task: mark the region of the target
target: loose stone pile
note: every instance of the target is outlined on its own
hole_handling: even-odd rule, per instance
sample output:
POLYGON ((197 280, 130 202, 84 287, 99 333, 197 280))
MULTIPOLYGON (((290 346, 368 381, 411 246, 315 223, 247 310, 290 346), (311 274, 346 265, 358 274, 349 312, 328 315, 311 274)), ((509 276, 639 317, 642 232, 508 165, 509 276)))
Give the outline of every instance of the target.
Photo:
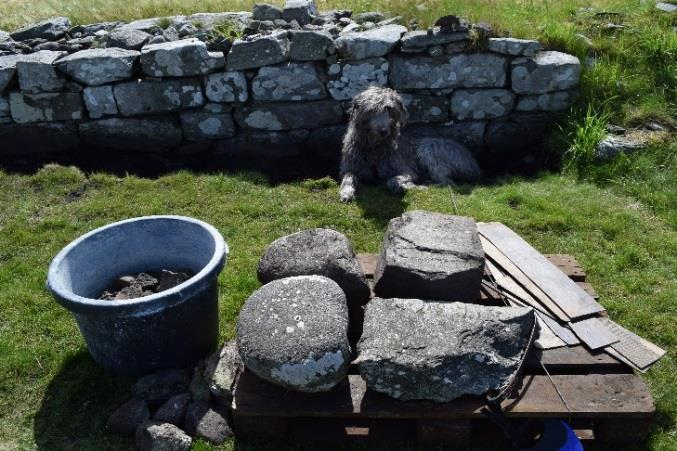
POLYGON ((148 274, 144 272, 134 275, 124 275, 116 278, 111 285, 99 298, 105 300, 128 300, 150 295, 170 289, 188 280, 194 274, 190 271, 178 271, 178 272, 162 269, 160 272, 148 274))
POLYGON ((9 155, 71 149, 80 146, 130 150, 195 152, 208 150, 233 155, 242 154, 255 143, 265 143, 266 156, 296 153, 316 145, 315 151, 337 155, 338 140, 344 127, 349 100, 368 86, 390 86, 404 94, 410 123, 425 131, 425 123, 479 151, 485 148, 497 155, 504 151, 519 151, 541 135, 553 112, 565 109, 575 97, 581 66, 575 57, 558 52, 541 50, 539 42, 494 36, 486 26, 470 24, 457 18, 448 18, 429 30, 411 30, 377 12, 354 15, 349 11, 318 12, 313 0, 289 0, 283 8, 257 3, 253 12, 215 13, 74 26, 65 18, 55 18, 8 33, 0 32, 0 154, 9 155))

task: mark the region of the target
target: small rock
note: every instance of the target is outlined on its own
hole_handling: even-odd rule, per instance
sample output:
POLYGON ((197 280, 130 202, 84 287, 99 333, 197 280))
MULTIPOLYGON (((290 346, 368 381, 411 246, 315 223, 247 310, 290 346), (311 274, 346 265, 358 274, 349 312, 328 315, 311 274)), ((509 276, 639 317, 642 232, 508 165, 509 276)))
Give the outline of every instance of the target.
POLYGON ((189 382, 189 375, 186 370, 170 369, 144 376, 136 381, 132 389, 133 395, 137 398, 149 401, 164 401, 176 395, 187 391, 189 382))
POLYGON ((136 445, 140 451, 188 451, 192 444, 192 439, 179 428, 171 424, 154 421, 142 423, 136 431, 135 437, 136 445))
POLYGON ((186 415, 185 424, 187 432, 192 435, 206 440, 215 444, 222 444, 228 437, 232 436, 232 430, 225 416, 216 410, 212 409, 209 404, 204 402, 194 402, 189 405, 186 415))
POLYGON ((331 53, 335 51, 334 41, 329 33, 325 31, 316 31, 300 30, 291 32, 291 40, 289 54, 290 60, 301 61, 310 61, 323 60, 331 53))
POLYGON ((625 154, 635 152, 647 148, 647 142, 627 136, 621 136, 609 135, 599 143, 596 149, 596 156, 601 159, 611 159, 622 153, 625 154))
POLYGON ((468 31, 468 22, 464 19, 454 15, 447 15, 437 19, 434 25, 440 28, 443 32, 448 33, 460 31, 468 31))
POLYGON ((143 31, 129 28, 118 28, 109 33, 106 38, 106 43, 107 47, 114 47, 131 50, 140 50, 143 45, 152 37, 150 34, 143 31))
POLYGON ((322 77, 323 75, 314 63, 288 63, 283 65, 261 67, 251 83, 251 88, 254 100, 261 101, 290 101, 319 100, 327 97, 327 92, 322 77))
POLYGON ((56 40, 64 36, 70 27, 70 20, 65 17, 55 17, 44 21, 27 25, 11 33, 12 38, 17 41, 39 38, 50 40, 56 40))
POLYGON ((238 352, 237 344, 235 340, 225 342, 222 348, 211 355, 205 362, 204 379, 212 395, 224 401, 229 405, 233 397, 235 386, 240 375, 244 368, 242 361, 238 352))
POLYGON ((133 434, 139 425, 150 419, 150 412, 146 401, 136 398, 132 398, 113 412, 106 425, 107 430, 116 434, 129 435, 133 434))
POLYGON ((156 421, 172 424, 180 428, 183 426, 187 410, 192 398, 190 393, 182 393, 169 398, 155 413, 152 418, 156 421))
POLYGON ((261 3, 256 3, 253 8, 253 19, 263 21, 273 21, 281 18, 282 14, 282 9, 276 6, 271 4, 261 3))
POLYGON ((658 2, 655 4, 655 8, 659 10, 664 12, 673 13, 677 12, 677 4, 662 2, 658 2))
POLYGON ((186 272, 175 272, 164 269, 161 270, 159 282, 157 287, 157 291, 160 292, 174 287, 188 280, 191 276, 186 272))
POLYGON ((540 94, 548 92, 565 90, 576 87, 579 81, 581 69, 579 59, 572 55, 554 51, 539 52, 535 57, 521 57, 513 60, 511 72, 512 90, 519 94, 540 94))
POLYGON ((56 71, 53 65, 54 61, 66 54, 65 52, 59 52, 42 50, 32 54, 32 59, 16 62, 16 69, 20 86, 22 91, 35 93, 42 92, 57 92, 64 88, 66 82, 63 76, 56 71))
POLYGON ((379 22, 385 20, 385 15, 380 12, 367 12, 363 13, 357 14, 352 19, 359 24, 362 24, 366 22, 373 22, 371 23, 379 22))
POLYGON ((124 116, 130 116, 178 111, 182 109, 199 107, 203 105, 205 101, 200 80, 191 78, 172 78, 159 81, 153 81, 146 79, 121 83, 114 85, 113 90, 120 114, 124 116))
MULTIPOLYGON (((107 115, 118 115, 118 110, 111 85, 102 85, 104 86, 86 87, 83 91, 83 99, 89 113, 89 117, 93 119, 97 119, 107 115)), ((115 284, 117 290, 129 285, 134 279, 133 276, 122 276, 116 280, 115 284)))

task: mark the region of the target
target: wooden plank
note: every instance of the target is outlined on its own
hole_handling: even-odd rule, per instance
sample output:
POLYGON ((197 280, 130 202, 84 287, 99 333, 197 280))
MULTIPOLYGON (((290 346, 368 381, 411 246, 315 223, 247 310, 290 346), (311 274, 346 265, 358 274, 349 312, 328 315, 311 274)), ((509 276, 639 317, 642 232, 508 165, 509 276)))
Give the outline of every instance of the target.
POLYGON ((417 420, 417 434, 418 442, 424 444, 441 445, 453 443, 455 447, 469 447, 471 442, 472 424, 471 420, 457 420, 453 421, 443 420, 417 420))
POLYGON ((583 341, 590 349, 595 350, 610 345, 619 341, 619 339, 613 334, 599 317, 594 317, 579 321, 570 323, 569 326, 581 341, 583 341))
POLYGON ((645 370, 665 355, 666 351, 652 343, 633 333, 607 318, 601 318, 600 321, 620 340, 610 346, 626 359, 632 363, 632 365, 642 371, 645 370))
POLYGON ((599 301, 599 296, 598 294, 591 284, 587 282, 576 282, 576 285, 580 287, 582 289, 590 296, 597 301, 598 299, 599 301))
POLYGON ((566 372, 570 373, 573 371, 584 372, 588 371, 605 372, 622 372, 631 373, 632 370, 625 364, 614 358, 602 350, 596 351, 591 351, 587 349, 583 345, 574 346, 544 350, 533 350, 528 357, 526 364, 526 369, 530 372, 541 369, 539 359, 551 374, 556 374, 559 372, 566 372))
POLYGON ((493 244, 507 257, 553 301, 571 318, 580 318, 604 311, 604 308, 547 259, 513 231, 501 223, 477 223, 478 231, 493 244))
MULTIPOLYGON (((359 375, 351 375, 329 392, 312 394, 289 391, 261 380, 249 372, 245 372, 240 379, 235 393, 234 416, 327 417, 352 418, 449 419, 461 418, 466 419, 483 418, 481 411, 485 401, 482 397, 466 396, 448 403, 412 401, 404 402, 367 389, 365 383, 359 375)), ((509 417, 525 417, 552 418, 565 417, 570 414, 572 418, 620 417, 627 418, 645 418, 653 415, 655 407, 647 386, 641 378, 633 374, 590 374, 586 375, 552 375, 552 379, 571 409, 570 413, 562 402, 550 379, 543 375, 523 375, 516 399, 505 400, 503 407, 509 417)))
POLYGON ((537 314, 536 317, 538 324, 539 330, 538 334, 535 338, 534 342, 534 346, 538 349, 553 349, 563 347, 568 345, 554 333, 537 314))
POLYGON ((540 312, 536 313, 542 321, 543 320, 554 333, 568 345, 576 345, 580 344, 580 341, 566 324, 562 324, 555 319, 547 315, 545 315, 540 312))
POLYGON ((565 254, 544 254, 545 257, 568 277, 576 282, 583 282, 586 280, 586 276, 585 272, 579 263, 573 256, 565 254))

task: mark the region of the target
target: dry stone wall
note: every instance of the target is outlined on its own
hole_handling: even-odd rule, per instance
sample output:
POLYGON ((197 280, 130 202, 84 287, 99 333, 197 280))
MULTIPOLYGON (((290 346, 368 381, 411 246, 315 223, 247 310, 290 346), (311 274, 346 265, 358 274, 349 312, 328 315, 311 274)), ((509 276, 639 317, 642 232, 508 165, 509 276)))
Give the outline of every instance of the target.
POLYGON ((555 51, 543 50, 537 41, 492 36, 491 31, 455 18, 429 30, 408 30, 395 19, 387 19, 380 13, 351 14, 349 10, 319 13, 311 0, 289 0, 284 8, 259 3, 252 12, 206 14, 142 20, 130 23, 104 23, 72 27, 66 18, 57 18, 0 35, 0 156, 66 150, 83 146, 138 151, 182 151, 186 149, 214 150, 224 154, 259 156, 287 156, 309 149, 336 157, 352 98, 369 86, 388 86, 401 92, 409 117, 409 132, 453 137, 479 153, 511 157, 543 136, 553 113, 567 109, 575 98, 581 67, 577 57, 555 51))

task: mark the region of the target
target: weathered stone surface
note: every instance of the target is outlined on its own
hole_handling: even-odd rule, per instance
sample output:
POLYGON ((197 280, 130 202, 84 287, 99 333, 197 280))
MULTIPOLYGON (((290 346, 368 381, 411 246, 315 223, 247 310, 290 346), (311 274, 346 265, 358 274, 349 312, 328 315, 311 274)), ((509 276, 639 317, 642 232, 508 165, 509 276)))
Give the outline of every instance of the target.
POLYGON ((0 155, 24 155, 72 150, 79 146, 80 141, 76 126, 71 124, 59 123, 37 123, 35 124, 8 124, 0 126, 0 155))
POLYGON ((252 13, 247 11, 241 11, 237 12, 229 12, 207 13, 197 13, 187 16, 186 20, 190 23, 198 24, 203 31, 211 31, 218 25, 223 24, 227 24, 236 30, 240 31, 244 30, 246 23, 252 18, 252 13))
POLYGON ((247 80, 243 72, 239 72, 228 71, 226 72, 221 72, 208 75, 205 79, 205 92, 208 99, 213 102, 244 102, 248 100, 247 80))
POLYGON ((201 141, 225 138, 233 136, 235 132, 234 124, 230 113, 214 113, 206 111, 191 111, 189 112, 182 112, 180 116, 184 137, 187 141, 201 141))
POLYGON ((288 22, 295 20, 298 24, 302 26, 310 23, 311 17, 317 15, 317 8, 314 0, 286 0, 283 9, 281 18, 288 22))
POLYGON ((275 158, 299 156, 304 149, 304 144, 309 134, 308 130, 274 131, 246 130, 241 130, 232 138, 225 139, 216 141, 214 147, 214 153, 219 155, 231 157, 240 157, 248 159, 275 158))
POLYGON ((181 127, 171 118, 146 118, 142 119, 124 118, 109 118, 83 123, 79 127, 81 139, 87 144, 96 147, 114 149, 148 151, 163 151, 178 147, 181 143, 182 137, 181 127))
POLYGON ((513 90, 520 94, 537 94, 574 88, 578 84, 580 77, 580 61, 575 56, 555 51, 539 52, 535 57, 524 57, 515 59, 512 63, 511 77, 513 90))
POLYGON ((141 30, 130 28, 126 28, 113 29, 106 37, 106 43, 107 47, 114 47, 131 50, 140 50, 143 45, 151 39, 152 35, 141 30))
POLYGON ((343 118, 343 110, 339 102, 323 100, 300 103, 295 102, 285 103, 273 103, 244 105, 235 109, 235 118, 238 124, 244 128, 274 131, 313 128, 341 123, 343 118))
POLYGON ((106 429, 113 433, 127 435, 133 434, 138 426, 150 419, 150 412, 147 403, 143 399, 132 398, 115 410, 109 419, 106 425, 106 429))
POLYGON ((105 49, 90 49, 77 52, 58 60, 56 64, 57 68, 77 81, 86 85, 93 86, 104 84, 127 79, 132 76, 135 62, 138 60, 140 54, 136 51, 113 48, 105 49))
POLYGON ((0 31, 0 42, 7 42, 12 40, 12 39, 9 33, 5 31, 1 30, 0 31))
POLYGON ((275 5, 263 3, 255 3, 253 9, 253 20, 268 21, 266 20, 273 21, 281 18, 282 14, 282 9, 275 5))
POLYGON ((149 401, 165 401, 173 396, 187 391, 189 380, 188 372, 184 370, 170 369, 172 370, 165 370, 144 376, 137 380, 132 389, 132 392, 135 397, 149 401))
POLYGON ((442 32, 439 26, 429 30, 418 30, 405 33, 402 39, 402 44, 401 51, 409 53, 424 52, 429 46, 437 46, 462 41, 469 39, 469 34, 467 31, 447 32, 442 32))
POLYGON ((201 84, 197 79, 170 80, 152 81, 146 80, 125 82, 115 85, 113 89, 115 98, 121 115, 126 116, 176 111, 182 109, 203 106, 204 100, 201 84))
POLYGON ((418 95, 408 94, 402 94, 401 97, 407 112, 408 123, 413 123, 446 122, 449 118, 449 101, 448 97, 442 96, 418 95))
POLYGON ((500 117, 506 115, 512 110, 515 96, 511 91, 503 89, 460 89, 454 91, 451 98, 451 111, 454 118, 460 120, 477 120, 500 117))
POLYGON ((508 60, 504 57, 499 55, 478 53, 474 54, 462 54, 438 57, 422 56, 409 57, 397 55, 390 55, 390 84, 395 89, 434 89, 460 87, 503 87, 507 79, 508 60))
POLYGON ((47 93, 33 94, 18 92, 11 92, 9 96, 10 109, 13 120, 19 124, 38 122, 64 121, 69 120, 79 120, 83 118, 84 114, 84 106, 80 95, 76 93, 47 93))
POLYGON ((480 287, 484 264, 484 255, 475 223, 471 218, 421 211, 411 211, 391 220, 385 235, 374 276, 374 292, 381 297, 398 297, 473 302, 479 298, 480 287))
POLYGON ((29 59, 18 60, 16 63, 16 69, 21 90, 28 93, 49 92, 55 92, 63 89, 66 84, 64 77, 56 71, 53 65, 54 61, 67 53, 43 50, 33 53, 29 59))
POLYGON ((624 136, 607 135, 602 141, 600 141, 595 150, 595 157, 602 159, 611 159, 622 153, 625 154, 634 152, 647 148, 648 143, 642 140, 634 139, 630 137, 624 136))
POLYGON ((657 2, 655 6, 655 8, 659 10, 664 12, 673 13, 677 12, 677 4, 662 2, 657 2))
POLYGON ((0 56, 0 92, 6 89, 12 82, 16 73, 16 67, 19 62, 26 61, 31 61, 39 57, 38 52, 31 54, 21 54, 0 56))
POLYGON ((561 111, 567 109, 574 102, 578 95, 578 92, 574 90, 568 90, 537 95, 523 96, 518 98, 515 108, 516 111, 561 111))
POLYGON ((387 60, 383 58, 373 58, 367 60, 343 62, 332 64, 328 67, 328 71, 330 78, 327 84, 328 89, 332 97, 336 100, 348 100, 353 98, 366 89, 371 86, 377 86, 381 87, 386 86, 388 82, 389 64, 387 60))
POLYGON ((206 361, 203 376, 206 383, 213 396, 230 403, 233 397, 235 386, 240 375, 244 369, 244 365, 240 357, 235 340, 231 340, 224 343, 223 347, 212 354, 206 361))
POLYGON ((347 337, 348 313, 345 294, 335 282, 323 276, 298 276, 273 281, 256 290, 246 301, 239 315, 237 326, 237 344, 245 366, 256 375, 271 382, 293 390, 308 392, 328 391, 346 376, 350 360, 350 348, 347 337))
POLYGON ((166 22, 170 26, 176 26, 181 23, 185 23, 186 17, 184 16, 168 16, 166 17, 158 17, 142 19, 137 20, 121 25, 120 28, 126 28, 139 30, 147 32, 155 31, 159 29, 162 22, 166 22))
POLYGON ((102 32, 109 32, 117 27, 122 25, 122 22, 116 22, 101 22, 76 26, 71 29, 71 33, 80 33, 84 36, 91 36, 97 33, 102 32))
POLYGON ((107 115, 118 115, 118 110, 113 91, 113 87, 109 85, 100 86, 88 87, 83 90, 83 98, 89 114, 89 117, 93 119, 97 119, 107 115))
POLYGON ((11 33, 11 37, 15 40, 19 41, 31 39, 37 39, 56 40, 64 36, 70 27, 70 20, 65 17, 55 17, 40 22, 27 25, 11 33))
POLYGON ((536 55, 537 52, 541 50, 542 46, 538 41, 512 38, 488 38, 488 50, 495 52, 515 56, 526 56, 530 57, 536 55))
POLYGON ((283 65, 262 67, 252 81, 252 92, 254 100, 261 101, 289 101, 318 100, 327 97, 327 92, 318 67, 313 63, 288 63, 283 65))
POLYGON ((202 438, 215 444, 221 444, 227 438, 232 436, 232 431, 225 415, 209 406, 209 404, 202 402, 194 402, 189 405, 185 420, 186 431, 192 435, 202 438))
POLYGON ((345 34, 339 37, 336 41, 337 50, 340 56, 346 60, 361 60, 385 55, 391 51, 399 41, 401 36, 407 31, 406 27, 399 25, 393 24, 361 32, 354 32, 345 34))
POLYGON ((490 307, 458 302, 425 301, 417 299, 391 299, 373 298, 366 307, 364 330, 358 346, 357 365, 369 388, 402 400, 428 400, 445 403, 464 395, 481 395, 492 389, 498 389, 505 385, 517 370, 535 320, 532 309, 517 307, 490 307))
POLYGON ((150 421, 142 424, 137 430, 135 436, 135 441, 136 445, 140 451, 188 451, 192 444, 192 439, 180 429, 172 424, 154 421, 150 421))
POLYGON ((256 68, 283 62, 287 59, 289 50, 290 43, 285 30, 267 35, 257 35, 248 40, 235 40, 228 54, 226 66, 228 71, 233 71, 256 68))
POLYGON ((192 398, 190 393, 181 393, 170 398, 161 405, 152 417, 155 421, 172 424, 178 427, 183 427, 185 417, 188 406, 190 403, 192 398))
POLYGON ((158 77, 181 77, 207 74, 223 68, 225 64, 225 59, 222 53, 208 51, 205 43, 195 38, 191 38, 170 42, 147 45, 141 49, 141 64, 143 72, 148 75, 158 77))
POLYGON ((323 30, 293 30, 291 33, 291 40, 289 52, 289 58, 294 61, 315 61, 324 60, 330 54, 335 53, 335 48, 334 41, 329 33, 323 30))

